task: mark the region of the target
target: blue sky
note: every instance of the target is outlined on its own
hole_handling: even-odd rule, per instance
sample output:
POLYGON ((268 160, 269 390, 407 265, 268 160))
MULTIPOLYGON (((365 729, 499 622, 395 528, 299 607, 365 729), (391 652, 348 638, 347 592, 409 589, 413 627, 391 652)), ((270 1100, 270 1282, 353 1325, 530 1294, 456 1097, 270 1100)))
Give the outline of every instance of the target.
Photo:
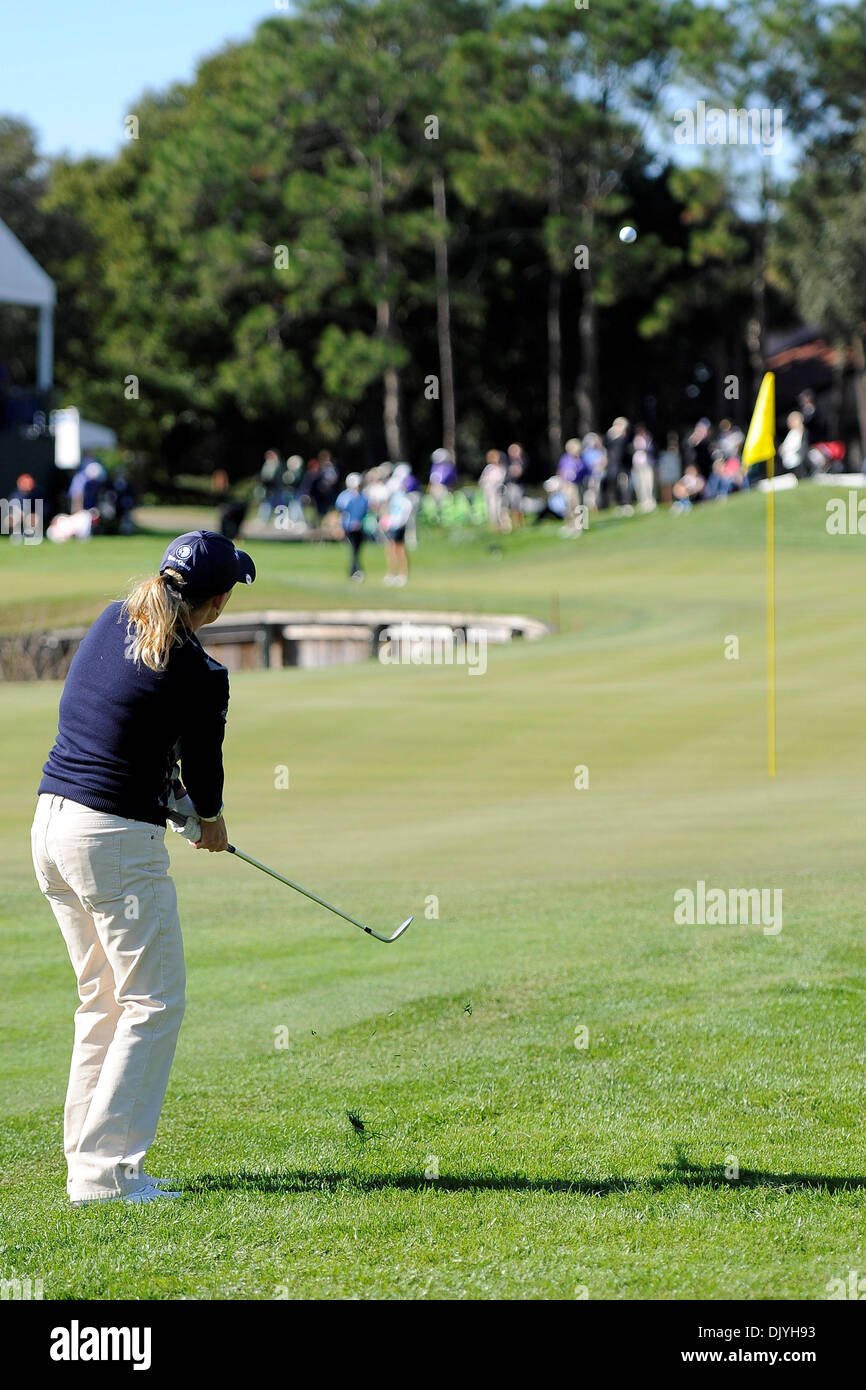
POLYGON ((122 117, 134 108, 135 98, 147 87, 162 89, 174 81, 190 79, 198 59, 217 50, 230 40, 248 38, 258 21, 279 13, 274 0, 47 0, 4 0, 0 44, 0 113, 23 117, 38 130, 42 153, 111 153, 122 143, 122 117))
MULTIPOLYGON (((199 59, 218 50, 230 41, 247 39, 262 19, 286 12, 275 0, 50 0, 43 6, 36 0, 5 0, 0 45, 0 113, 25 118, 38 131, 40 151, 50 156, 67 151, 78 157, 86 153, 111 154, 123 144, 123 121, 145 88, 163 89, 176 81, 190 80, 199 59)), ((670 149, 670 130, 666 127, 660 144, 658 130, 649 143, 681 161, 693 162, 702 152, 670 149)), ((773 161, 777 177, 789 173, 794 150, 787 139, 782 155, 773 161)), ((743 169, 754 175, 756 156, 746 155, 743 169)))

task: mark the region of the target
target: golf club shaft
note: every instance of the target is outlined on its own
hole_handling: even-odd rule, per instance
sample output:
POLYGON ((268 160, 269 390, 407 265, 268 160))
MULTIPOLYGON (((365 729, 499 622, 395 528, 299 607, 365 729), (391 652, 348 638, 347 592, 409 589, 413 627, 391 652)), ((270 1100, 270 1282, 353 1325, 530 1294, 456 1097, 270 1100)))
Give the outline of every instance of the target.
MULTIPOLYGON (((413 919, 409 917, 391 937, 384 936, 368 926, 330 904, 315 894, 232 845, 227 844, 227 851, 244 860, 251 865, 289 887, 368 934, 388 944, 397 939, 406 929, 413 919)), ((185 825, 188 819, 187 815, 168 808, 166 814, 175 824, 185 825)))
POLYGON ((354 925, 368 934, 377 935, 372 929, 356 919, 333 906, 315 894, 232 845, 228 843, 227 850, 256 868, 305 896, 334 914, 354 925))

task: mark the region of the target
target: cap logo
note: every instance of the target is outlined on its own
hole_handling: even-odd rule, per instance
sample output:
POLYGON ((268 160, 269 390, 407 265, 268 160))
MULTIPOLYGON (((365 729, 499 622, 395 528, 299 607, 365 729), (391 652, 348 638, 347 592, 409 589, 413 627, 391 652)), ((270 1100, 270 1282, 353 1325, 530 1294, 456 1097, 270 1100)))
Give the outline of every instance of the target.
POLYGON ((188 545, 183 545, 178 547, 176 553, 179 558, 186 559, 192 552, 192 548, 188 545))

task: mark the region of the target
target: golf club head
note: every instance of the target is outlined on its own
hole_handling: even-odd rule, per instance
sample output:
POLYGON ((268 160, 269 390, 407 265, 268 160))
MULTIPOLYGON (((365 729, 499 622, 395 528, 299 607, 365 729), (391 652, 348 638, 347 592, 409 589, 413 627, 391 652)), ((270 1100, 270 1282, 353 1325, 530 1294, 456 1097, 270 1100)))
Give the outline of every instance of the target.
POLYGON ((367 927, 368 932, 387 944, 393 943, 406 931, 414 919, 414 914, 403 921, 393 934, 389 937, 384 936, 376 932, 367 927))

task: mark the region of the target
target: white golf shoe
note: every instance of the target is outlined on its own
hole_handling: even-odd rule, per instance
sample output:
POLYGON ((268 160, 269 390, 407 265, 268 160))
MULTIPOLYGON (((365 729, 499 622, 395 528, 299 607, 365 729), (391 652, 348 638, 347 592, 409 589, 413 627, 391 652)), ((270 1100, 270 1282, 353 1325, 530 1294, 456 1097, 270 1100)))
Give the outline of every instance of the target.
POLYGON ((121 1200, 128 1203, 149 1203, 163 1199, 170 1200, 183 1196, 180 1192, 170 1190, 161 1186, 154 1186, 152 1182, 141 1191, 124 1196, 121 1200))
POLYGON ((72 1201, 72 1207, 78 1208, 93 1204, 114 1201, 119 1201, 130 1204, 152 1203, 161 1200, 171 1200, 181 1197, 182 1193, 155 1186, 152 1180, 143 1188, 130 1194, 113 1194, 109 1196, 78 1199, 72 1201))

